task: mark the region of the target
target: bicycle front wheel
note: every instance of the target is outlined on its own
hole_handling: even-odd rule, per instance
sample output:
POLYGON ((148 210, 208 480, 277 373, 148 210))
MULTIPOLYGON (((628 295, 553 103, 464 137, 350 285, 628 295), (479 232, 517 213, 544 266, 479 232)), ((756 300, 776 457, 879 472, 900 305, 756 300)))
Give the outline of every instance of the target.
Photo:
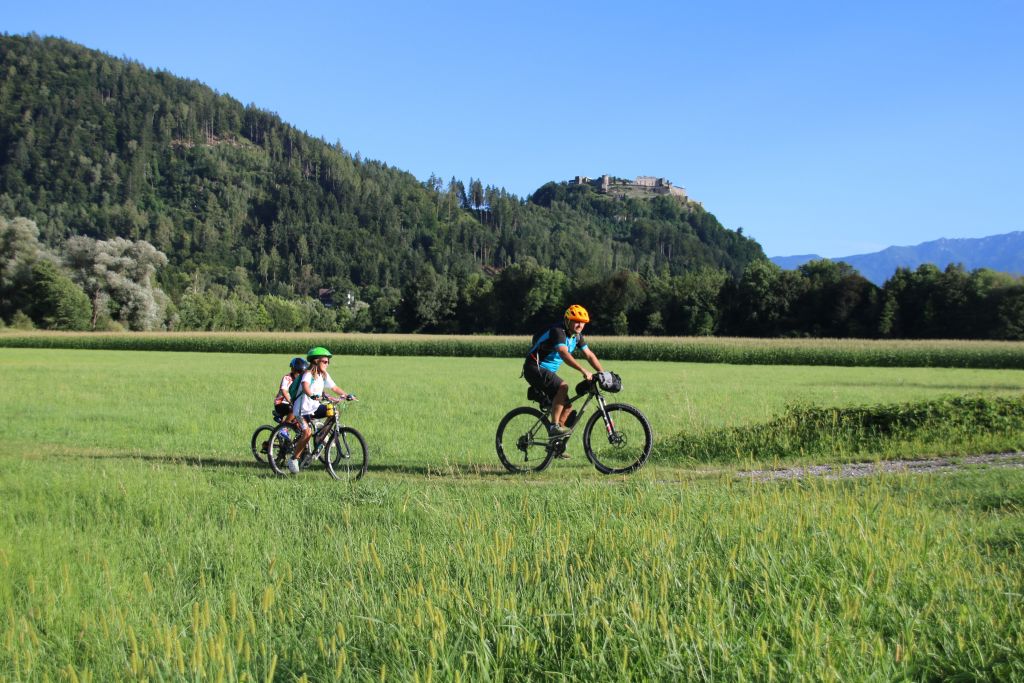
POLYGON ((287 463, 294 453, 295 442, 298 438, 299 434, 297 430, 286 425, 279 425, 270 435, 267 452, 267 461, 273 471, 279 475, 288 475, 287 463))
POLYGON ((519 407, 509 412, 500 422, 496 434, 496 448, 498 457, 505 468, 512 473, 540 472, 550 464, 554 453, 553 449, 549 448, 548 425, 548 418, 537 409, 530 407, 519 407))
POLYGON ((251 439, 251 452, 256 461, 260 463, 267 463, 267 452, 271 435, 276 427, 268 424, 258 427, 254 432, 251 439))
POLYGON ((639 409, 627 404, 607 404, 605 408, 607 424, 600 410, 590 417, 583 434, 583 444, 586 455, 598 470, 605 474, 619 474, 632 472, 640 468, 647 460, 651 452, 653 440, 652 430, 647 419, 639 409), (599 424, 601 429, 595 429, 599 424))
POLYGON ((352 481, 360 479, 366 473, 368 466, 368 450, 363 436, 356 430, 350 427, 341 427, 327 446, 323 459, 329 473, 335 480, 352 481))

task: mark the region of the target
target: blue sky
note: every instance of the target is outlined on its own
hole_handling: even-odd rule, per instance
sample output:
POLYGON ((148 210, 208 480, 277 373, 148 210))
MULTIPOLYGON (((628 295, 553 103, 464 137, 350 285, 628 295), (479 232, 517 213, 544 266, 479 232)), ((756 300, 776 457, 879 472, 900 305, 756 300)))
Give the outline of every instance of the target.
POLYGON ((769 256, 814 253, 835 257, 947 237, 977 237, 1024 229, 1019 207, 1024 175, 1024 5, 1016 0, 904 2, 605 2, 359 2, 202 2, 146 3, 99 0, 89 3, 40 0, 5 4, 0 31, 58 36, 208 84, 220 92, 271 111, 309 133, 426 178, 431 174, 468 181, 472 176, 525 197, 545 182, 582 175, 661 175, 684 187, 723 223, 758 240, 769 256))

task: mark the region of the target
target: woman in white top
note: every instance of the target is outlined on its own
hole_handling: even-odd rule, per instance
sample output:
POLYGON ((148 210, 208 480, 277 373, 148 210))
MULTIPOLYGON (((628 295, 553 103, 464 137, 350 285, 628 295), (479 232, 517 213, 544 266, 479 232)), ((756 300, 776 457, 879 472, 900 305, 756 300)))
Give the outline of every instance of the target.
POLYGON ((311 366, 301 377, 301 388, 293 406, 293 413, 302 432, 297 442, 293 458, 289 460, 287 464, 289 471, 296 475, 299 471, 299 460, 312 434, 311 420, 326 417, 326 407, 319 400, 324 394, 324 390, 328 389, 338 395, 337 399, 325 397, 329 400, 336 403, 342 400, 354 400, 355 398, 344 391, 334 383, 327 370, 332 354, 326 348, 317 346, 309 350, 307 356, 311 366))

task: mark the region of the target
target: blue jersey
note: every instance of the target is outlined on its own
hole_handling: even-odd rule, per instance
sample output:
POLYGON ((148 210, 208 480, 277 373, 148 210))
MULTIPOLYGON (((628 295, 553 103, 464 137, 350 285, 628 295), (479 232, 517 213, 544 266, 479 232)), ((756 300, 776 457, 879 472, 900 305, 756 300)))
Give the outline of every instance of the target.
POLYGON ((526 358, 538 363, 542 367, 552 372, 557 372, 563 361, 558 349, 565 348, 571 355, 577 348, 588 349, 587 345, 582 335, 567 336, 563 325, 557 323, 534 336, 532 345, 526 358))

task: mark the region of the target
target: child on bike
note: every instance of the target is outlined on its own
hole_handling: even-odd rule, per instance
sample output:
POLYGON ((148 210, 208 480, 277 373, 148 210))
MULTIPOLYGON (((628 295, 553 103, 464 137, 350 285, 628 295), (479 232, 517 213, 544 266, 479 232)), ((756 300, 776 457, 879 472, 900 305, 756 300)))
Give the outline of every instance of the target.
POLYGON ((552 325, 535 335, 524 363, 523 376, 530 386, 542 392, 552 401, 550 433, 552 437, 568 436, 572 430, 565 423, 571 421, 572 409, 565 410, 568 397, 568 385, 557 373, 563 362, 583 374, 585 379, 590 380, 593 376, 575 360, 572 354, 578 348, 582 351, 589 364, 600 373, 603 369, 597 357, 588 347, 581 333, 590 319, 586 308, 574 303, 565 312, 562 323, 552 325))
POLYGON ((293 422, 292 412, 293 408, 290 393, 290 389, 293 382, 309 369, 309 363, 305 358, 295 357, 290 362, 290 371, 282 377, 279 388, 274 400, 274 413, 280 422, 293 422))
POLYGON ((314 347, 307 352, 309 367, 299 380, 301 384, 293 405, 293 414, 301 431, 301 436, 297 442, 294 454, 287 464, 289 471, 296 475, 299 471, 299 461, 312 434, 311 420, 326 417, 326 406, 320 403, 321 397, 336 403, 342 400, 355 400, 354 396, 345 392, 334 383, 327 370, 332 354, 325 347, 314 347), (334 399, 324 396, 324 389, 332 390, 340 398, 334 399))

